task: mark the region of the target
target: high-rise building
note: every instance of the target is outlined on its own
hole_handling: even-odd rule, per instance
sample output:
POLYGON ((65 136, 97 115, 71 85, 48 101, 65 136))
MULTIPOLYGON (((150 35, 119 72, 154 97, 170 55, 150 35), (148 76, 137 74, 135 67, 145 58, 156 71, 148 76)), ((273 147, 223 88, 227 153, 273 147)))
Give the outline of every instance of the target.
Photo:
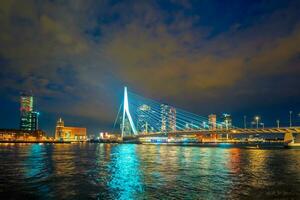
POLYGON ((176 109, 174 107, 170 107, 169 112, 168 119, 169 123, 169 127, 170 131, 176 131, 176 109))
POLYGON ((138 117, 137 126, 138 132, 145 133, 147 133, 152 130, 149 129, 150 127, 149 121, 151 116, 151 107, 145 104, 139 106, 137 110, 138 117))
POLYGON ((209 120, 209 129, 212 130, 216 130, 217 120, 216 119, 216 115, 215 114, 211 114, 208 116, 209 120))
POLYGON ((30 94, 22 93, 20 99, 20 129, 23 130, 34 131, 38 129, 38 117, 39 113, 34 111, 34 99, 32 94, 30 94))
POLYGON ((167 127, 168 111, 168 105, 164 104, 161 104, 161 132, 165 132, 167 131, 167 127))
POLYGON ((232 128, 232 118, 230 114, 223 114, 223 122, 224 128, 228 129, 232 128))
POLYGON ((165 104, 161 104, 161 132, 172 131, 176 131, 176 109, 173 107, 165 104))
POLYGON ((33 113, 32 111, 32 124, 33 130, 38 130, 39 129, 38 124, 38 122, 39 112, 34 111, 33 113))

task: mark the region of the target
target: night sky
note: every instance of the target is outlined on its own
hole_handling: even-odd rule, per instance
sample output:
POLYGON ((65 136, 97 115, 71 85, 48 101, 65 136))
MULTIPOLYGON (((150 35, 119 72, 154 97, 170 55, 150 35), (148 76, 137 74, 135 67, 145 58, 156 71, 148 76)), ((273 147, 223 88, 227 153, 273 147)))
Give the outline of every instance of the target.
POLYGON ((40 128, 46 130, 49 135, 53 135, 56 121, 61 115, 66 125, 87 127, 89 134, 111 129, 122 99, 123 86, 127 85, 130 91, 146 97, 170 104, 197 114, 205 116, 211 113, 232 113, 234 126, 243 126, 243 116, 247 114, 248 122, 255 114, 260 115, 266 126, 276 126, 275 120, 279 118, 283 125, 288 125, 289 111, 293 111, 293 121, 300 126, 300 51, 300 1, 277 0, 263 1, 247 0, 227 1, 199 0, 191 1, 145 1, 139 0, 133 1, 51 0, 0 0, 0 95, 0 128, 19 128, 19 96, 21 91, 32 91, 36 99, 36 109, 41 112, 40 121, 40 128))

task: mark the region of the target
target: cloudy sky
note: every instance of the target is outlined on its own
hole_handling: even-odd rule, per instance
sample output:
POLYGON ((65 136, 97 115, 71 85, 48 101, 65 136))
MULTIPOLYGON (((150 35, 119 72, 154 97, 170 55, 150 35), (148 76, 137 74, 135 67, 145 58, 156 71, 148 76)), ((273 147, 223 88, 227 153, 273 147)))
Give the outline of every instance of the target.
POLYGON ((41 112, 40 127, 53 135, 56 119, 62 115, 67 125, 84 126, 92 133, 111 129, 122 99, 123 86, 127 85, 130 90, 143 96, 171 104, 194 113, 205 116, 211 113, 232 113, 235 126, 242 126, 244 114, 250 119, 256 114, 260 115, 267 126, 274 126, 276 118, 287 124, 290 110, 294 111, 294 122, 300 121, 296 114, 300 112, 300 1, 264 1, 246 0, 226 1, 222 0, 184 1, 173 0, 165 1, 137 1, 49 0, 0 0, 0 86, 1 102, 0 128, 19 128, 19 95, 21 91, 32 91, 36 98, 37 109, 41 112))

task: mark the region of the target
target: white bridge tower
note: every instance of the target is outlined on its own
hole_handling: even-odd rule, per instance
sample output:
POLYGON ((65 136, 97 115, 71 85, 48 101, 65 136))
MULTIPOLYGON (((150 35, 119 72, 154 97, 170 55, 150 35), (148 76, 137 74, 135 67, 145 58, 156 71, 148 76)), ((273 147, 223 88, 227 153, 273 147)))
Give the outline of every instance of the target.
POLYGON ((133 122, 129 109, 128 96, 127 91, 127 87, 124 87, 124 96, 123 109, 122 126, 121 135, 123 139, 124 134, 125 122, 125 117, 127 116, 128 119, 131 127, 132 132, 135 134, 133 135, 137 135, 137 131, 133 122))

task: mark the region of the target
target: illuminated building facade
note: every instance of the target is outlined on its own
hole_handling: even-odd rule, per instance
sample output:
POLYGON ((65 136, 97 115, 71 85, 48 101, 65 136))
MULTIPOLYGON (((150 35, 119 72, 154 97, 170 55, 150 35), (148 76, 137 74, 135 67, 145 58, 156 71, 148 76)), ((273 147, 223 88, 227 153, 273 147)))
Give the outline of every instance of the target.
POLYGON ((40 130, 30 131, 26 130, 8 129, 0 129, 0 141, 25 141, 29 142, 40 141, 45 140, 46 136, 45 132, 40 130))
POLYGON ((165 104, 161 104, 161 132, 172 131, 176 131, 176 110, 175 108, 165 104))
POLYGON ((137 112, 138 116, 138 120, 137 125, 138 132, 144 133, 148 133, 150 130, 149 131, 150 126, 149 123, 150 117, 151 107, 145 104, 139 106, 137 112))
POLYGON ((227 114, 223 114, 223 124, 224 128, 228 129, 232 128, 232 119, 231 115, 227 114))
POLYGON ((55 137, 56 140, 67 141, 85 141, 87 138, 86 128, 80 127, 68 127, 64 126, 64 121, 60 118, 57 122, 56 128, 55 137))
POLYGON ((170 107, 169 112, 168 119, 169 123, 169 127, 170 131, 176 131, 176 109, 174 107, 170 107))
POLYGON ((212 130, 216 130, 217 121, 216 116, 215 114, 211 114, 208 116, 209 122, 209 129, 212 130))
POLYGON ((39 113, 35 111, 34 110, 34 99, 33 95, 29 94, 23 93, 20 98, 20 128, 21 130, 34 131, 38 129, 38 121, 39 113))
POLYGON ((31 118, 32 130, 38 130, 39 129, 38 124, 38 122, 39 112, 34 111, 34 112, 31 113, 31 118))
POLYGON ((167 130, 167 126, 168 110, 168 105, 162 104, 161 105, 161 132, 166 132, 167 130))

